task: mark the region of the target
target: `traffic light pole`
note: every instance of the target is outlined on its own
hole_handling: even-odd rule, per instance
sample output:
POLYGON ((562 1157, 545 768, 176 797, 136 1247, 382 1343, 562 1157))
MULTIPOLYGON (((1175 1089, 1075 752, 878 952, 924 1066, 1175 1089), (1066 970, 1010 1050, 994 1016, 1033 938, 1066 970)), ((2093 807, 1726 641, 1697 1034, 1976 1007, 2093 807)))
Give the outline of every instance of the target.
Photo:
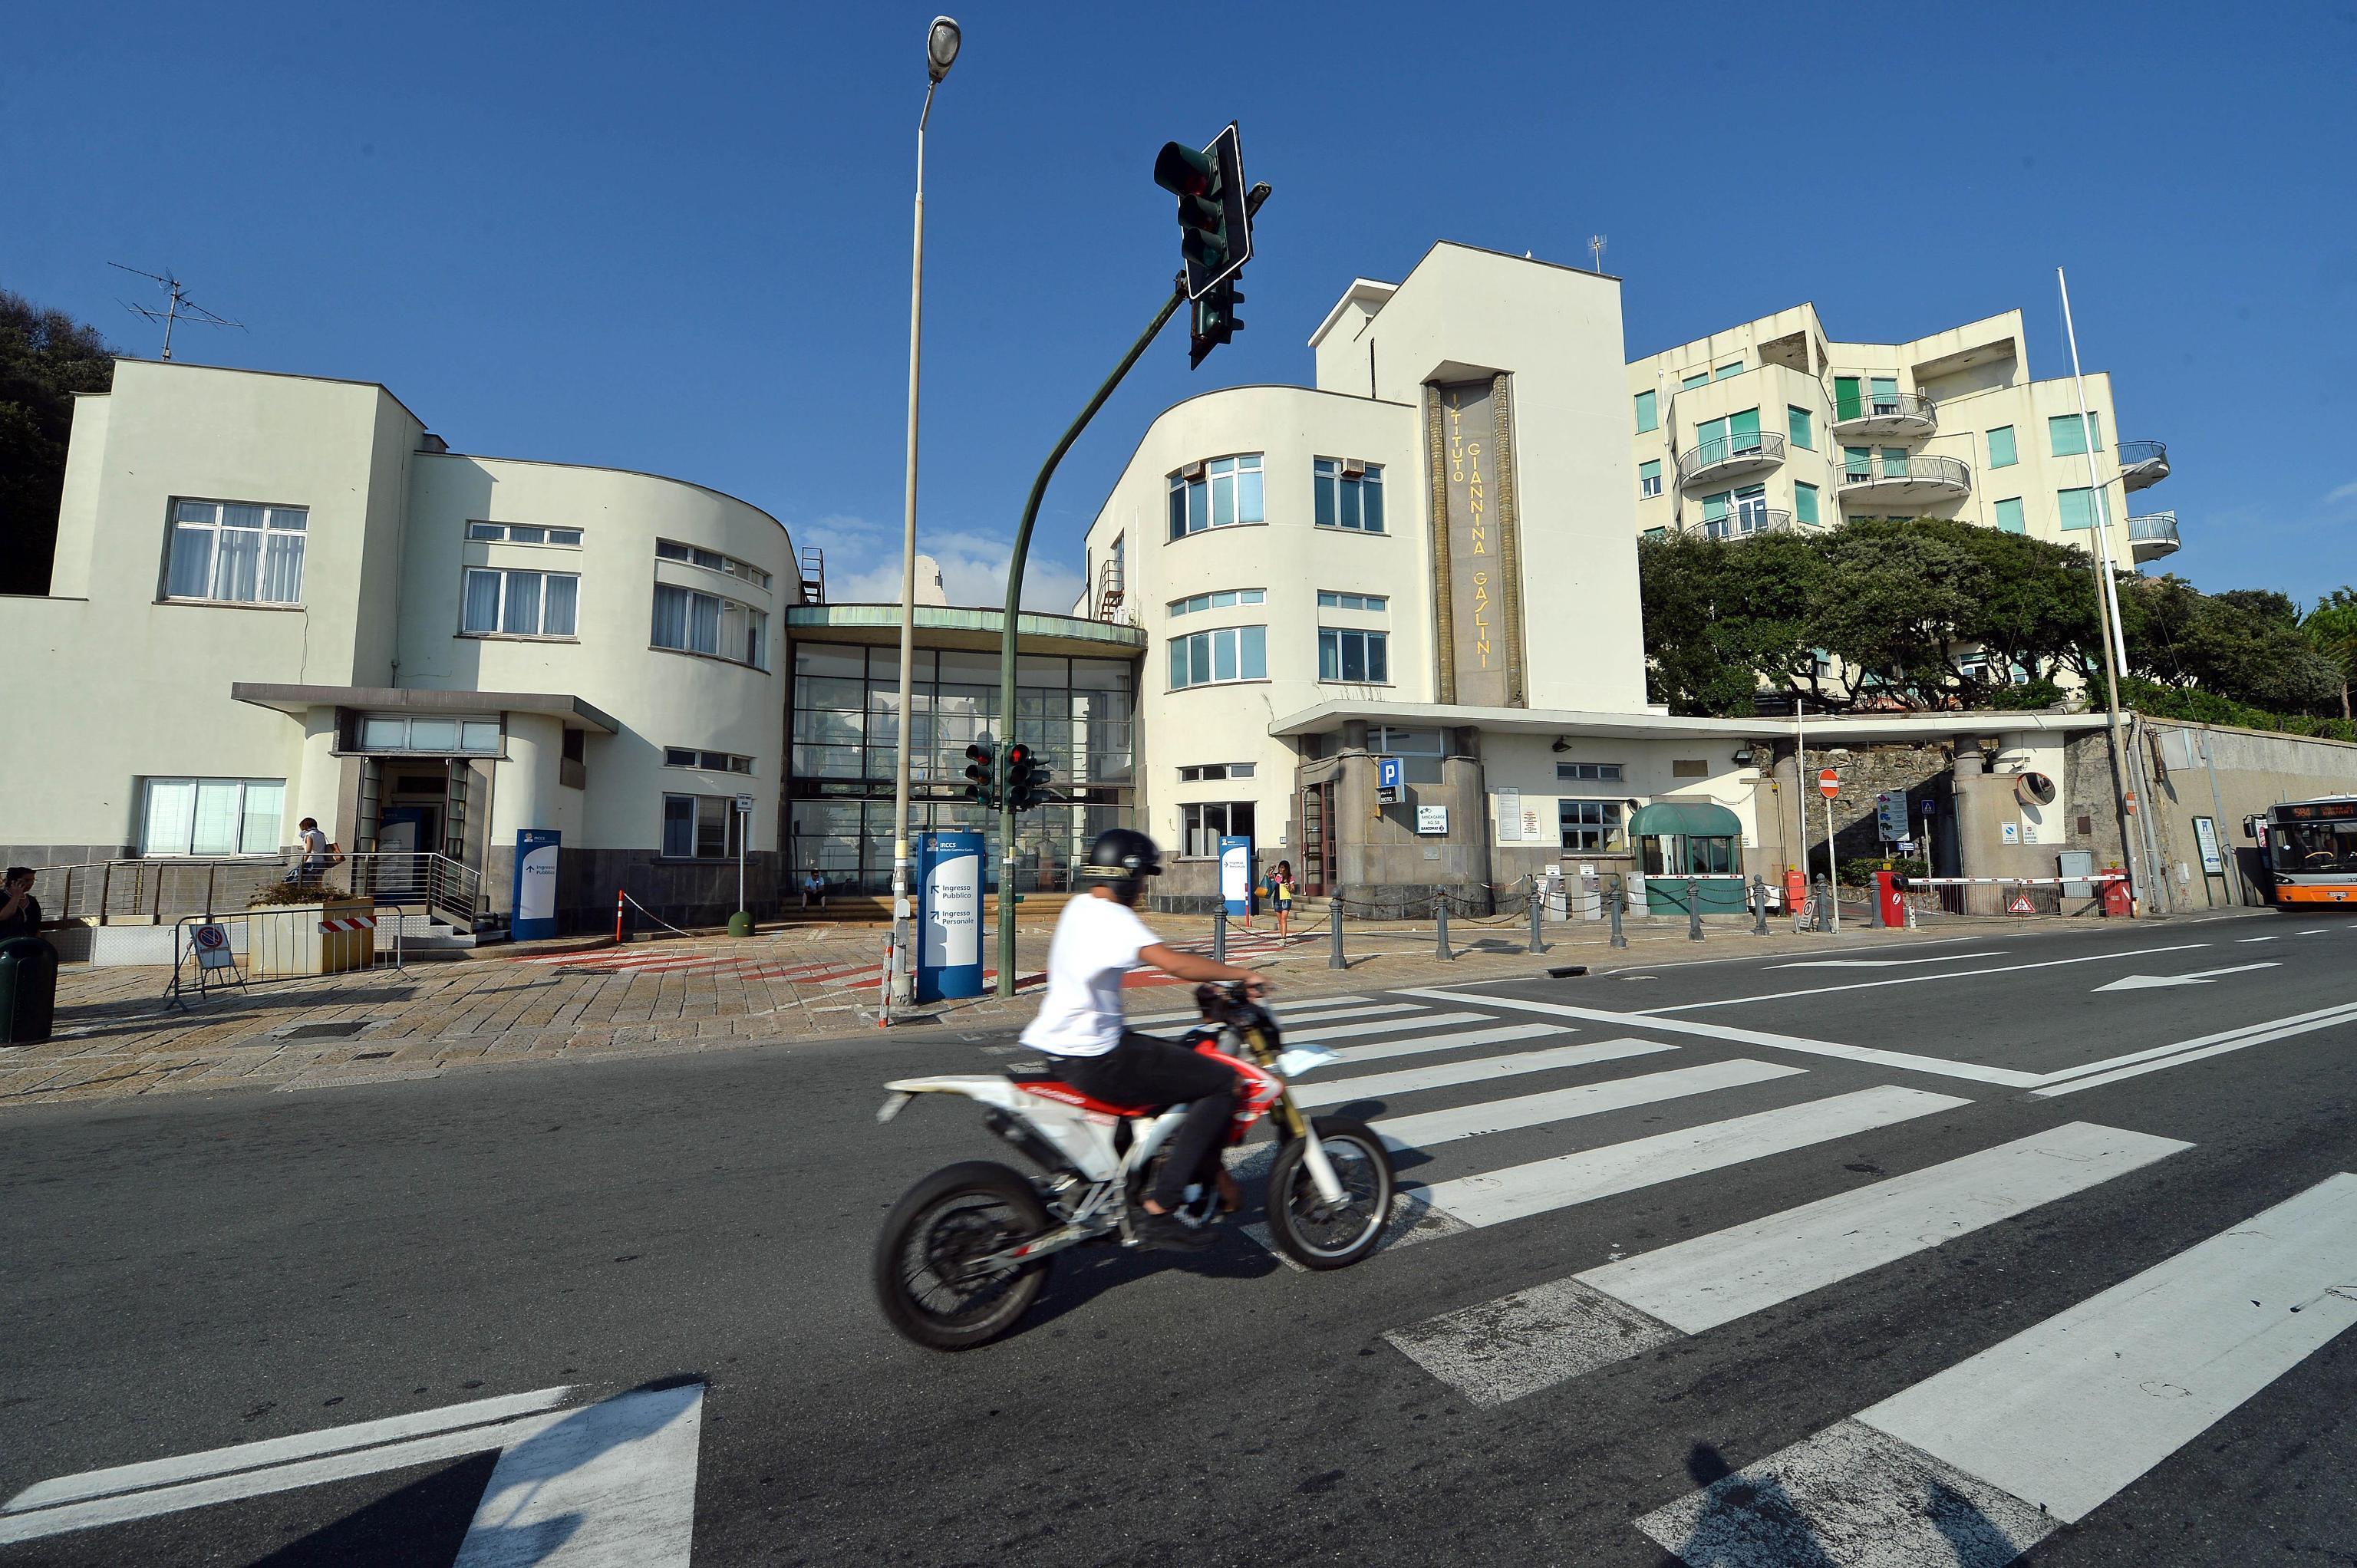
POLYGON ((1045 489, 1063 456, 1187 297, 1183 274, 1152 320, 1056 444, 1038 475, 1028 495, 1010 554, 1001 642, 1000 698, 1001 730, 995 765, 1000 779, 1001 873, 999 877, 997 995, 1003 998, 1015 994, 1017 977, 1015 895, 1015 812, 1006 776, 1006 759, 1015 741, 1017 626, 1028 543, 1045 489))

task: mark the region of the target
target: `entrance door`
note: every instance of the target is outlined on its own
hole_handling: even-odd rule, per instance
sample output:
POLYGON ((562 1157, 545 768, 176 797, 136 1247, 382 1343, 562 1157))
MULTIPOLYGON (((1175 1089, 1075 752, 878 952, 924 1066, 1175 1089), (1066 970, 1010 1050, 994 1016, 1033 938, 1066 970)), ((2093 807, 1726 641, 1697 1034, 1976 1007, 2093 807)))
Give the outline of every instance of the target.
POLYGON ((373 891, 383 896, 405 899, 422 897, 425 886, 424 854, 439 848, 436 831, 439 812, 436 807, 419 804, 391 805, 382 809, 378 836, 379 853, 373 891))

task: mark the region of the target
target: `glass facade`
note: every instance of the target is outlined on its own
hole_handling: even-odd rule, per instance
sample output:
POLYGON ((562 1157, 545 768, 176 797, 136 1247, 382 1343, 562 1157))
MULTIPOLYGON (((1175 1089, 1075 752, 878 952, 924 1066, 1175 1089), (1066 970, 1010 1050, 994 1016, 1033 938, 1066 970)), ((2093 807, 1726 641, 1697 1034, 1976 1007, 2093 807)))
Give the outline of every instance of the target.
MULTIPOLYGON (((910 832, 996 829, 968 794, 966 747, 979 740, 1023 742, 1050 766, 1052 792, 1064 799, 1017 815, 1017 890, 1063 890, 1096 832, 1133 822, 1135 665, 1131 660, 1028 656, 1019 658, 1014 734, 999 723, 998 656, 994 652, 919 650, 911 671, 910 832)), ((789 861, 795 874, 816 868, 841 888, 888 893, 893 845, 893 792, 899 725, 898 650, 796 640, 791 715, 789 861)), ((987 885, 996 890, 1000 858, 996 843, 985 858, 987 885)))

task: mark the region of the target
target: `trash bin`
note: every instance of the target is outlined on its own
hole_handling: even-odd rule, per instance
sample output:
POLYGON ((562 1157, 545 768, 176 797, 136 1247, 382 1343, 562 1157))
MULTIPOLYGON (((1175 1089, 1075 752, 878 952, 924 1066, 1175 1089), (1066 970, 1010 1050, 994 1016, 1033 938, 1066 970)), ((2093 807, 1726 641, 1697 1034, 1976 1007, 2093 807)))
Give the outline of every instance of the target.
POLYGON ((0 942, 0 1044, 30 1044, 49 1039, 52 1026, 58 969, 57 950, 45 939, 26 936, 0 942))
POLYGON ((2102 880, 2102 898, 2104 914, 2107 917, 2129 917, 2133 915, 2133 900, 2127 875, 2123 872, 2114 869, 2106 873, 2102 880))

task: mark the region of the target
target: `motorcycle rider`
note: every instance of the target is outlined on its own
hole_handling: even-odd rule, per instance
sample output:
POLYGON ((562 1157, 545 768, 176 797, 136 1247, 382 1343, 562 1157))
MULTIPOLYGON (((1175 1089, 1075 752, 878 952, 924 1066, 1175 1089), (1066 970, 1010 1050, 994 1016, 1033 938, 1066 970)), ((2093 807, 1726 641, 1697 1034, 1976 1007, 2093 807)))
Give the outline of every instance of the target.
POLYGON ((1160 853, 1149 836, 1131 829, 1114 828, 1098 834, 1076 875, 1089 889, 1065 905, 1050 945, 1046 997, 1038 1016, 1020 1034, 1023 1044, 1045 1054, 1061 1080, 1094 1099, 1115 1104, 1161 1107, 1185 1102, 1189 1110, 1172 1135, 1137 1230, 1149 1244, 1194 1251, 1209 1247, 1211 1238, 1176 1217, 1187 1186, 1211 1161, 1235 1110, 1235 1073, 1218 1060, 1124 1027, 1123 982, 1129 970, 1141 962, 1186 981, 1243 983, 1256 996, 1269 988, 1265 976, 1165 946, 1135 913, 1148 877, 1161 875, 1160 853))

